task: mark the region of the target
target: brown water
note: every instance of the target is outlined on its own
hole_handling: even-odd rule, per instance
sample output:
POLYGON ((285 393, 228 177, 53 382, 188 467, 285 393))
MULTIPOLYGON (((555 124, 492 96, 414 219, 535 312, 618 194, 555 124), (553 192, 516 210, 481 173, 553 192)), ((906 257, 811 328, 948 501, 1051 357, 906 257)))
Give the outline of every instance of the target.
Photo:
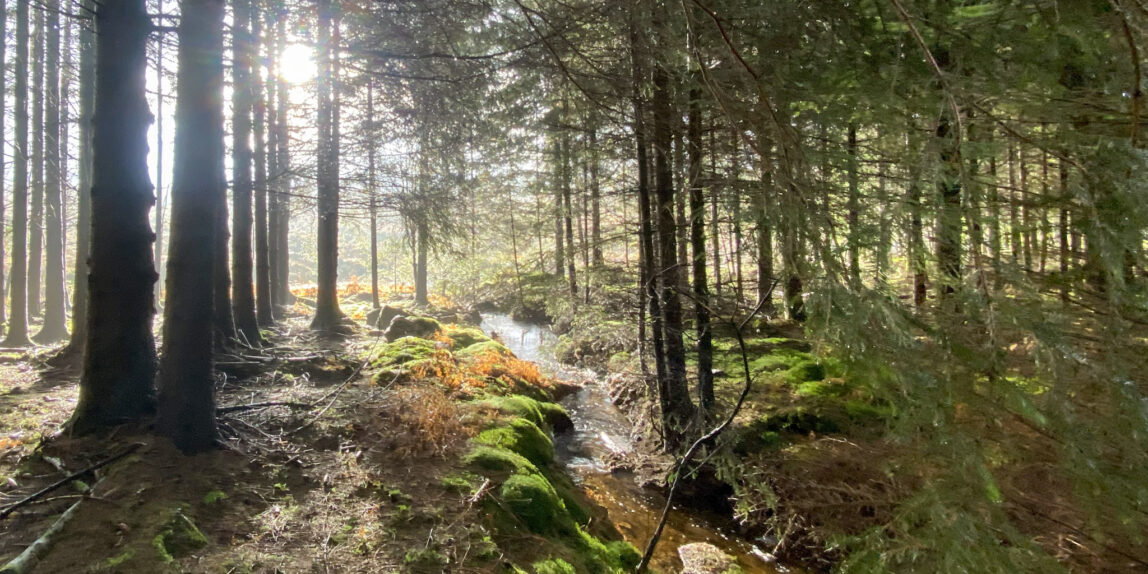
MULTIPOLYGON (((644 548, 657 525, 665 500, 659 493, 639 487, 630 474, 609 472, 605 459, 611 454, 627 452, 632 447, 631 426, 623 413, 612 404, 596 373, 560 364, 553 353, 554 335, 545 327, 513 321, 506 314, 483 314, 482 328, 488 333, 496 334, 519 358, 537 363, 550 374, 561 379, 584 384, 582 390, 561 401, 575 423, 575 430, 557 436, 555 442, 559 460, 588 497, 605 508, 611 521, 626 539, 640 549, 644 548)), ((681 572, 682 566, 676 550, 682 545, 699 542, 711 543, 735 558, 747 574, 774 574, 792 572, 750 541, 740 538, 731 531, 729 518, 675 506, 667 522, 653 560, 652 568, 666 573, 681 572)))

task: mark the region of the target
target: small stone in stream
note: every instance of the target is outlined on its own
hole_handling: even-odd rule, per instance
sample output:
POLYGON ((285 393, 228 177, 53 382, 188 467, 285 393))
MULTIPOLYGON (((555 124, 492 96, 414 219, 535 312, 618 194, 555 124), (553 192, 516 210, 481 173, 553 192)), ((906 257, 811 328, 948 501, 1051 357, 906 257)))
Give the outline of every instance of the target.
POLYGON ((704 543, 693 543, 679 547, 678 552, 684 566, 681 574, 722 574, 732 569, 736 564, 736 560, 712 544, 704 543))

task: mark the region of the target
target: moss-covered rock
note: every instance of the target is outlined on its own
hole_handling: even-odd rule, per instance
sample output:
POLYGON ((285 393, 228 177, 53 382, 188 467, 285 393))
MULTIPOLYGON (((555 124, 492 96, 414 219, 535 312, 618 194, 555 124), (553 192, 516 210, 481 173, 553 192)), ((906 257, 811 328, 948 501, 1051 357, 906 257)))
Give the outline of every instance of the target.
POLYGON ((532 565, 535 574, 576 574, 575 568, 569 563, 559 558, 554 558, 537 562, 532 565))
POLYGON ((449 325, 444 330, 444 334, 452 343, 452 349, 456 351, 461 350, 476 344, 491 341, 493 340, 480 329, 473 327, 463 327, 455 325, 449 325))
POLYGON ((457 357, 471 359, 478 357, 486 353, 494 353, 501 356, 508 357, 514 356, 511 350, 502 344, 496 341, 487 339, 489 340, 475 343, 461 349, 456 349, 455 353, 457 357))
POLYGON ((573 428, 573 423, 565 409, 560 404, 544 401, 539 401, 523 395, 507 395, 486 398, 478 403, 479 405, 499 411, 503 413, 528 420, 543 428, 547 428, 557 432, 565 432, 573 428))
POLYGON ((387 341, 394 341, 404 337, 412 337, 429 338, 442 329, 441 324, 436 320, 428 317, 410 316, 400 316, 394 318, 384 332, 384 336, 387 341))
POLYGON ((538 467, 533 463, 521 455, 501 447, 482 445, 475 445, 463 458, 463 462, 475 469, 498 473, 540 473, 538 467))
POLYGON ((513 474, 503 484, 500 490, 500 497, 507 506, 531 531, 542 534, 558 532, 569 528, 569 518, 563 502, 553 487, 544 476, 537 474, 513 474))
POLYGON ((522 418, 515 418, 505 425, 486 430, 479 434, 474 440, 477 444, 504 448, 521 455, 539 467, 545 467, 553 461, 554 455, 553 445, 550 439, 537 425, 530 421, 522 418))

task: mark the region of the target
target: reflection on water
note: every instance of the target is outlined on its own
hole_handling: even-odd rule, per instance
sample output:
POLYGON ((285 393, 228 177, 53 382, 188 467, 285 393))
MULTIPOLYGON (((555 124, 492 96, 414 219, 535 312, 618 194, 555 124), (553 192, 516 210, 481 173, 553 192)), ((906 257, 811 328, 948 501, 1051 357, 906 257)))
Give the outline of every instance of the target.
MULTIPOLYGON (((548 328, 514 321, 505 314, 483 314, 482 328, 488 333, 496 334, 519 358, 537 363, 549 374, 564 380, 584 383, 583 389, 561 401, 575 423, 574 431, 556 437, 555 445, 559 460, 565 465, 587 496, 606 509, 611 520, 626 539, 640 549, 644 547, 656 527, 665 499, 658 493, 640 488, 628 474, 607 472, 606 458, 612 453, 625 452, 632 447, 630 424, 622 413, 613 405, 594 372, 561 364, 555 358, 553 347, 556 338, 548 328)), ((682 568, 676 550, 681 545, 706 541, 737 557, 742 570, 751 574, 775 574, 789 570, 771 562, 765 553, 751 543, 714 526, 724 521, 719 516, 707 517, 698 511, 678 511, 672 513, 663 532, 652 566, 663 572, 678 572, 682 568)))

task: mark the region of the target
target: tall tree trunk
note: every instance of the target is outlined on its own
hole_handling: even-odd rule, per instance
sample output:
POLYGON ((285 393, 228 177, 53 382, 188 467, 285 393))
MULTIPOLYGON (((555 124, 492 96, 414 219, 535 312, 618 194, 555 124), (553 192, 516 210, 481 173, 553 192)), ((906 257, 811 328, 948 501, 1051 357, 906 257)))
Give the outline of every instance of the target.
MULTIPOLYGON (((714 407, 715 399, 713 384, 713 348, 709 306, 710 302, 707 275, 705 204, 704 190, 700 181, 702 167, 701 122, 700 100, 701 94, 695 74, 691 74, 690 82, 687 121, 688 161, 687 180, 690 215, 690 234, 692 253, 692 290, 695 301, 696 329, 698 340, 698 353, 697 358, 699 403, 703 413, 708 416, 714 407)), ((690 42, 695 42, 692 36, 690 42)))
MULTIPOLYGON (((684 292, 690 291, 690 273, 686 271, 691 268, 689 248, 691 235, 691 226, 687 214, 687 208, 689 191, 686 146, 684 139, 686 128, 685 123, 676 117, 672 125, 673 135, 673 165, 675 200, 675 231, 677 239, 678 266, 681 270, 680 275, 682 282, 680 289, 684 292)), ((675 73, 675 82, 679 81, 679 75, 675 73)), ((679 102, 675 100, 674 105, 678 106, 679 102)))
POLYGON ((597 128, 592 128, 589 135, 590 149, 590 182, 591 204, 591 240, 593 252, 593 266, 602 266, 604 262, 601 229, 601 202, 600 179, 600 159, 597 140, 597 128))
POLYGON ((1067 162, 1062 158, 1058 160, 1059 172, 1059 189, 1058 198, 1060 205, 1058 216, 1059 254, 1059 269, 1060 297, 1063 302, 1068 303, 1070 294, 1069 271, 1070 254, 1069 217, 1068 209, 1070 204, 1069 183, 1070 174, 1067 162))
MULTIPOLYGON (((275 267, 272 279, 276 283, 278 296, 275 300, 277 305, 291 305, 294 301, 294 297, 290 291, 290 248, 289 244, 290 208, 293 181, 291 171, 288 109, 291 89, 281 73, 277 85, 276 116, 276 125, 278 132, 277 164, 279 171, 276 188, 278 199, 277 204, 276 233, 273 239, 276 245, 276 257, 272 262, 275 267)), ((277 61, 285 51, 286 41, 286 10, 281 7, 276 22, 277 61)))
POLYGON ((890 214, 891 209, 888 188, 888 167, 885 159, 881 158, 878 161, 877 188, 877 202, 881 207, 879 225, 878 245, 876 259, 875 282, 880 287, 887 287, 889 271, 891 265, 890 256, 892 245, 892 218, 890 214))
POLYGON ((1017 147, 1015 141, 1010 137, 1008 144, 1008 150, 1009 204, 1010 255, 1011 263, 1016 267, 1022 254, 1022 233, 1019 214, 1020 198, 1017 179, 1017 147))
MULTIPOLYGON (((989 179, 990 183, 988 199, 991 268, 993 272, 993 284, 994 290, 999 290, 1002 284, 1002 231, 1000 205, 1001 201, 1000 188, 998 180, 998 169, 997 156, 994 152, 990 157, 989 166, 989 179)), ((990 142, 994 139, 994 131, 990 129, 988 135, 990 142)))
POLYGON ((368 176, 367 187, 369 199, 370 250, 371 264, 371 293, 372 309, 380 309, 378 271, 377 203, 376 190, 376 147, 374 139, 375 120, 374 109, 374 80, 368 80, 367 118, 366 123, 368 154, 368 176))
POLYGON ((316 302, 316 311, 310 327, 316 330, 327 331, 337 328, 342 324, 344 316, 339 307, 337 290, 339 182, 337 120, 335 114, 337 91, 337 73, 333 64, 337 30, 332 34, 333 7, 330 0, 319 0, 318 47, 318 135, 319 139, 318 160, 318 290, 316 302))
MULTIPOLYGON (((716 293, 720 298, 722 292, 722 268, 720 223, 718 217, 718 208, 720 196, 720 186, 711 184, 710 227, 710 242, 713 247, 713 255, 714 285, 716 293)), ((716 159, 717 155, 716 136, 716 120, 711 118, 710 125, 709 150, 711 179, 716 179, 716 159)))
MULTIPOLYGON (((659 300, 656 255, 654 249, 654 240, 649 183, 648 143, 646 133, 645 104, 643 98, 643 87, 648 80, 644 64, 646 56, 645 39, 642 33, 643 25, 637 21, 642 6, 636 5, 631 7, 630 22, 630 39, 632 74, 632 102, 634 109, 634 135, 638 167, 638 179, 637 183, 640 238, 639 248, 640 266, 639 280, 643 290, 639 301, 648 305, 648 316, 654 349, 656 376, 659 383, 664 379, 666 370, 661 307, 659 300)), ((640 317, 639 337, 640 343, 645 340, 643 333, 646 327, 645 317, 640 317)), ((644 350, 640 345, 644 375, 647 371, 644 350)), ((663 436, 668 429, 662 428, 663 436)))
MULTIPOLYGON (((7 324, 6 311, 4 300, 6 282, 5 267, 6 258, 4 238, 6 237, 5 221, 6 211, 5 192, 6 162, 0 160, 0 325, 7 324)), ((5 39, 0 45, 0 62, 6 62, 8 10, 5 5, 5 9, 0 10, 0 37, 5 39)), ((6 74, 0 74, 0 110, 6 110, 7 89, 6 74)), ((0 112, 0 149, 7 149, 6 114, 0 112)))
POLYGON ((848 170, 848 194, 847 209, 848 241, 849 277, 850 285, 854 290, 858 290, 862 287, 860 264, 860 246, 862 241, 860 231, 860 193, 858 163, 858 152, 857 129, 856 124, 850 123, 848 127, 847 138, 848 170))
POLYGON ((759 133, 758 145, 761 156, 761 191, 753 195, 756 224, 757 256, 758 260, 757 275, 757 296, 764 310, 773 308, 772 296, 774 271, 773 266, 773 233, 770 211, 774 205, 773 161, 771 155, 772 144, 764 130, 759 133))
POLYGON ((564 173, 564 160, 561 139, 556 137, 554 141, 554 158, 555 180, 553 184, 554 194, 555 255, 555 274, 560 277, 565 274, 565 247, 564 222, 564 196, 562 192, 564 173))
POLYGON ((156 352, 152 328, 155 273, 152 249, 153 237, 149 212, 155 200, 148 172, 148 129, 152 119, 146 99, 147 45, 151 24, 144 0, 123 0, 98 4, 96 12, 97 65, 93 135, 92 244, 89 280, 90 298, 86 347, 77 406, 69 425, 74 434, 86 434, 105 427, 137 419, 151 412, 155 405, 156 352))
POLYGON ((739 304, 743 301, 744 297, 742 266, 742 249, 743 239, 741 215, 741 197, 740 184, 741 172, 740 131, 736 125, 731 125, 730 134, 731 155, 730 192, 730 198, 732 218, 733 245, 730 251, 735 283, 735 301, 739 304))
POLYGON ((27 294, 28 240, 28 92, 29 0, 17 0, 16 25, 16 45, 14 79, 14 113, 15 135, 13 175, 12 222, 12 243, 10 283, 10 307, 8 331, 3 347, 22 347, 30 344, 28 328, 27 294))
POLYGON ((163 328, 163 349, 159 375, 160 391, 156 428, 185 452, 199 452, 213 447, 216 437, 212 347, 213 274, 217 266, 213 252, 219 247, 214 238, 221 234, 219 212, 225 201, 223 106, 223 28, 224 0, 182 0, 179 36, 176 123, 172 189, 171 228, 163 328))
MULTIPOLYGON (((266 123, 267 109, 260 66, 254 66, 251 77, 253 112, 254 158, 255 227, 254 231, 255 247, 256 318, 260 326, 271 325, 274 321, 274 314, 270 291, 270 267, 268 229, 268 149, 266 143, 266 123)), ((263 15, 258 3, 254 6, 252 18, 251 50, 257 61, 263 61, 260 52, 263 46, 263 15)))
MULTIPOLYGON (((69 348, 75 352, 82 352, 87 338, 88 281, 90 248, 91 218, 92 154, 92 116, 94 105, 96 56, 95 51, 95 37, 91 25, 85 23, 80 26, 79 36, 80 50, 79 79, 79 141, 76 240, 72 312, 72 332, 69 348)), ((94 0, 82 0, 81 7, 88 13, 95 12, 94 0)))
POLYGON ((45 59, 53 64, 46 66, 44 90, 45 110, 44 137, 45 167, 44 207, 45 211, 44 323, 36 338, 39 343, 51 344, 67 338, 65 289, 64 282, 63 210, 61 172, 62 159, 60 91, 60 10, 59 0, 47 0, 45 4, 45 59))
POLYGON ((43 250, 44 148, 44 60, 45 20, 43 7, 38 4, 35 8, 35 27, 33 35, 32 55, 33 77, 31 135, 32 139, 31 172, 31 212, 29 221, 28 290, 28 314, 33 317, 41 317, 41 295, 43 268, 43 250))
MULTIPOLYGON (((164 119, 164 53, 163 49, 165 41, 164 34, 156 34, 156 63, 155 67, 156 83, 156 186, 155 227, 156 239, 154 255, 155 260, 154 265, 160 275, 158 285, 163 286, 164 269, 163 265, 164 247, 164 210, 166 206, 164 199, 164 144, 165 140, 164 119)), ((156 289, 156 304, 158 309, 162 301, 162 289, 156 289)), ((165 5, 164 0, 157 0, 157 11, 163 15, 165 5)))
POLYGON ((946 114, 941 117, 936 129, 936 135, 940 148, 940 170, 937 186, 940 201, 937 237, 937 260, 940 278, 938 282, 938 297, 942 302, 955 292, 960 285, 962 272, 961 261, 962 216, 961 211, 960 153, 958 146, 958 134, 954 133, 952 123, 955 119, 946 114))
MULTIPOLYGON (((675 205, 671 151, 672 141, 671 117, 672 111, 669 78, 664 57, 655 57, 653 76, 654 91, 653 108, 654 124, 655 176, 657 203, 658 233, 660 253, 663 315, 665 335, 666 375, 662 383, 663 422, 668 446, 676 449, 684 438, 684 428, 694 416, 694 407, 690 397, 687 379, 683 333, 683 314, 679 289, 681 282, 676 251, 677 241, 674 209, 675 205)), ((664 34, 660 8, 655 8, 655 28, 659 34, 659 44, 664 44, 664 34)))
POLYGON ((415 305, 422 307, 428 306, 428 274, 427 269, 429 245, 429 226, 423 213, 417 220, 414 231, 415 251, 414 271, 415 287, 415 305))
POLYGON ((237 334, 248 345, 262 344, 255 307, 255 295, 252 240, 253 218, 252 151, 251 147, 253 98, 252 85, 253 42, 251 36, 251 0, 233 0, 232 49, 233 56, 232 127, 233 212, 232 231, 232 302, 237 334))
POLYGON ((561 190, 563 205, 563 219, 565 232, 567 268, 567 274, 571 295, 577 298, 578 292, 576 269, 576 252, 574 244, 572 196, 572 188, 571 144, 568 130, 564 130, 561 140, 560 156, 561 162, 561 190))

